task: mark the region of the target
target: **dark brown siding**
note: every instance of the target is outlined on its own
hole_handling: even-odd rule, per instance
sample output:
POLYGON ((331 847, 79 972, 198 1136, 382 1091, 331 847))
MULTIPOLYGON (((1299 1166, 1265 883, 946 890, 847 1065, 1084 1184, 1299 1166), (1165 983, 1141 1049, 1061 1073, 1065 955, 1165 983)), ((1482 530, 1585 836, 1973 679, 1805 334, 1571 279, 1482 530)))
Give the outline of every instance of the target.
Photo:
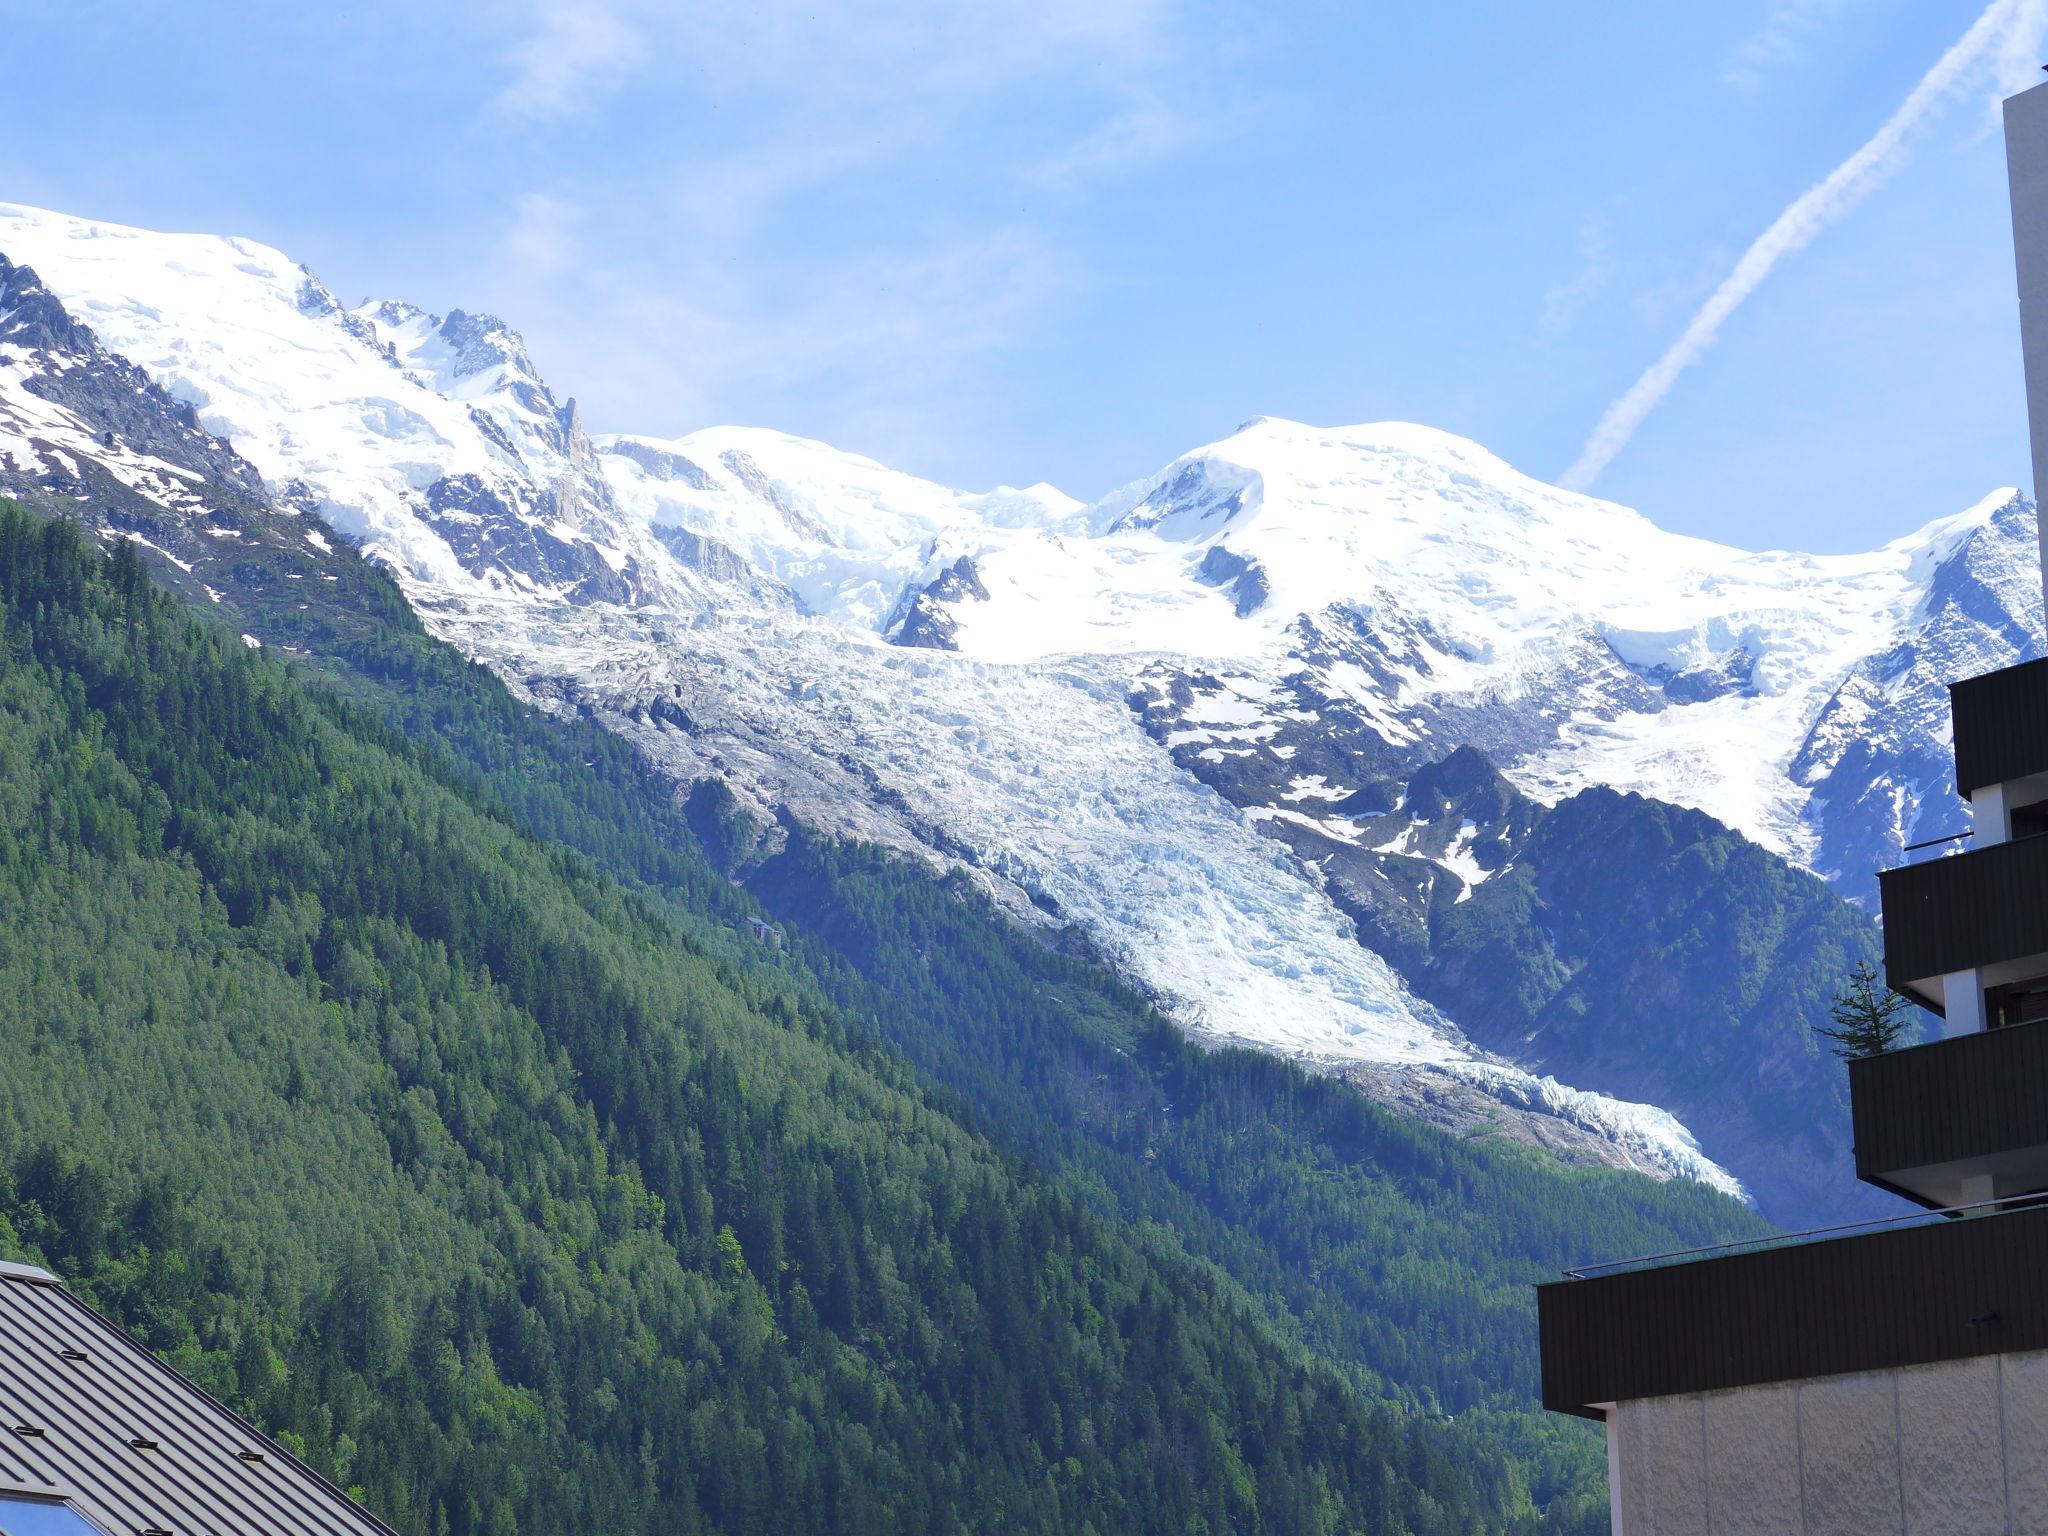
POLYGON ((2048 1209, 2029 1209, 1542 1286, 1538 1291, 1545 1407, 1590 1417, 1593 1404, 1891 1368, 2048 1346, 2048 1209))
POLYGON ((1887 981, 1896 988, 1918 979, 2048 951, 2048 834, 2013 841, 1884 872, 1880 875, 1887 981))
POLYGON ((2048 1023, 2031 1023, 1944 1039, 1848 1063, 1858 1178, 1881 1179, 1895 1172, 2048 1145, 2048 1023))
POLYGON ((1955 683, 1950 687, 1958 786, 1965 798, 1975 789, 2048 770, 2048 660, 2037 660, 1955 683))

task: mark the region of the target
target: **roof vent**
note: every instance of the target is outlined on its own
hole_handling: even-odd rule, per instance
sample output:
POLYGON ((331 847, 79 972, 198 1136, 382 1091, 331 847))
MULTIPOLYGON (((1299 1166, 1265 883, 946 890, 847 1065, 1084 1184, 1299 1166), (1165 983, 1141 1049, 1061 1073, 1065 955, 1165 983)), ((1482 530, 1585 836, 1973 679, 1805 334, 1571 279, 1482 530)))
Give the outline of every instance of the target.
POLYGON ((235 1453, 238 1459, 248 1464, 255 1465, 263 1464, 266 1459, 265 1453, 257 1450, 243 1450, 235 1453))
POLYGON ((142 1451, 153 1451, 159 1449, 159 1443, 154 1439, 142 1436, 136 1436, 129 1439, 128 1443, 132 1448, 142 1451))
POLYGON ((22 1438, 29 1439, 44 1438, 46 1431, 41 1427, 23 1423, 13 1425, 13 1433, 22 1438))
POLYGON ((60 1357, 68 1361, 81 1362, 90 1358, 86 1351, 73 1347, 65 1347, 59 1350, 60 1357))
POLYGON ((167 1528, 152 1525, 141 1528, 139 1536, 173 1536, 167 1528))

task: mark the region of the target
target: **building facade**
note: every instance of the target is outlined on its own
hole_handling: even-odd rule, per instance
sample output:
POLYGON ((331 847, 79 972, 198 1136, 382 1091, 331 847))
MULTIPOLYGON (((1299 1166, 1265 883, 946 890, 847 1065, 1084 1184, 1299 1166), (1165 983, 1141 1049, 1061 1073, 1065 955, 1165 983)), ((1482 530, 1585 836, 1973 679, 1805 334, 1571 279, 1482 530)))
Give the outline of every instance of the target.
MULTIPOLYGON (((1848 1063, 1856 1174, 1922 1207, 1924 1215, 1892 1223, 1589 1268, 1539 1290, 1545 1406, 1605 1422, 1616 1536, 1875 1536, 2048 1536, 2048 661, 2034 661, 1951 685, 1957 783, 1971 822, 1956 851, 1881 876, 1887 983, 1942 1018, 1938 1038, 1848 1063)), ((2009 99, 2005 115, 2035 484, 2048 483, 2048 84, 2009 99)))

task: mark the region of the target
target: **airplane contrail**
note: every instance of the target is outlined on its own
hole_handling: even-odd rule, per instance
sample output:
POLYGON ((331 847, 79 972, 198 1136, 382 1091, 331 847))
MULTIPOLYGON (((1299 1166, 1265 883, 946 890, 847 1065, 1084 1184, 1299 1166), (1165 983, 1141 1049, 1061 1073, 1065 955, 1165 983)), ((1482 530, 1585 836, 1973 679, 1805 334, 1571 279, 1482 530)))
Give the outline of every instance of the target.
POLYGON ((1797 197, 1745 251, 1672 345, 1605 412, 1559 484, 1573 490, 1585 490, 1615 458, 1685 370, 1705 354, 1730 316, 1757 290, 1782 258, 1804 247, 1874 190, 1901 161, 1908 133, 1942 106, 1948 93, 1977 66, 2015 48, 2022 40, 2016 34, 2029 27, 2038 38, 2043 7, 2039 0, 1993 0, 1959 40, 1945 52, 1874 135, 1823 179, 1797 197))

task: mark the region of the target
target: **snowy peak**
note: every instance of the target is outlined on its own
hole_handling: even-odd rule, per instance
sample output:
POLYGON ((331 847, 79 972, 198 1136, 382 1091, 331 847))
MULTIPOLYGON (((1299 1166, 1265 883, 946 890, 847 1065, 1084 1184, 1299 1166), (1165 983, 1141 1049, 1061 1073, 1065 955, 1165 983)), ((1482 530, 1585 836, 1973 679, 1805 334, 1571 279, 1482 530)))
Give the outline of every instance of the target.
POLYGON ((1183 459, 1147 486, 1129 510, 1114 513, 1106 523, 1111 534, 1147 530, 1180 542, 1196 542, 1219 537, 1258 505, 1264 489, 1258 473, 1226 459, 1204 453, 1183 459))
POLYGON ((324 516, 369 554, 405 576, 446 590, 628 601, 640 586, 633 547, 618 534, 608 486, 586 461, 588 449, 536 378, 515 333, 492 319, 452 314, 444 321, 396 304, 345 310, 318 280, 274 249, 244 239, 154 233, 0 203, 0 252, 36 267, 69 309, 111 350, 143 368, 171 394, 193 406, 207 431, 232 440, 271 485, 324 516))
POLYGON ((236 445, 270 482, 413 583, 454 600, 792 609, 873 640, 947 649, 999 666, 1096 656, 1135 679, 1204 670, 1239 680, 1266 714, 1223 733, 1177 734, 1168 690, 1148 706, 1147 725, 1198 773, 1266 759, 1278 784, 1285 757, 1319 734, 1380 773, 1402 771, 1465 743, 1484 748, 1521 789, 1547 800, 1607 782, 1705 810, 1787 856, 1829 872, 1883 864, 1942 797, 1938 669, 2016 656, 2040 628, 2022 505, 2007 493, 1861 556, 1753 553, 1666 533, 1628 509, 1540 484, 1467 439, 1402 422, 1327 428, 1262 417, 1088 509, 1046 486, 970 494, 798 436, 745 428, 586 440, 504 321, 459 310, 442 317, 391 299, 347 309, 284 254, 242 239, 161 235, 0 204, 0 251, 36 267, 73 314, 236 445), (1890 700, 1884 761, 1852 762, 1842 728, 1879 706, 1890 700))
POLYGON ((1363 523, 1372 534, 1464 536, 1498 548, 1509 529, 1538 529, 1549 542, 1633 536, 1651 526, 1639 514, 1606 501, 1565 493, 1522 474, 1474 441, 1405 421, 1326 427, 1261 416, 1229 436, 1185 455, 1155 475, 1108 497, 1098 508, 1098 525, 1114 530, 1149 528, 1178 541, 1202 542, 1223 533, 1281 524, 1295 534, 1351 538, 1345 525, 1363 523))
POLYGON ((518 333, 496 317, 455 310, 443 318, 398 301, 384 300, 362 303, 349 313, 366 326, 373 341, 395 363, 415 376, 423 387, 492 412, 502 426, 516 433, 531 434, 548 453, 567 454, 569 417, 540 378, 518 333))
POLYGON ((629 516, 654 528, 679 527, 737 553, 753 570, 785 586, 804 610, 877 633, 891 626, 918 588, 936 579, 943 568, 1016 531, 1048 529, 1074 522, 1081 506, 1048 486, 970 494, 927 481, 812 440, 760 429, 714 428, 671 440, 624 436, 597 439, 606 472, 629 516))
POLYGON ((2011 648, 2015 659, 2040 647, 2042 625, 2035 620, 2042 604, 2042 573, 2039 564, 2035 509, 2016 489, 1998 490, 1963 516, 1935 525, 1915 540, 1914 565, 1927 568, 1924 598, 1915 619, 1923 638, 1932 633, 1949 635, 1948 646, 1959 658, 1971 655, 1992 636, 2011 648))
POLYGON ((227 441, 204 430, 190 404, 173 398, 141 370, 106 350, 32 271, 0 257, 0 493, 49 514, 75 520, 107 544, 126 542, 175 590, 275 635, 271 620, 289 613, 287 649, 297 649, 322 628, 305 617, 311 596, 356 615, 372 608, 366 589, 378 585, 364 565, 303 508, 273 497, 257 472, 227 441))
POLYGON ((1947 835, 1961 825, 1965 814, 1954 784, 1947 683, 2041 655, 2044 615, 2034 506, 2016 492, 2003 489, 1956 518, 1942 520, 1898 545, 1920 581, 1920 599, 1883 645, 1852 667, 1813 715, 1786 770, 1789 781, 1810 791, 1804 818, 1815 836, 1805 862, 1852 899, 1875 906, 1877 868, 1904 861, 1904 846, 1947 835))
POLYGON ((76 323, 62 305, 30 268, 13 265, 0 255, 0 342, 25 352, 83 354, 93 346, 90 330, 76 323))

